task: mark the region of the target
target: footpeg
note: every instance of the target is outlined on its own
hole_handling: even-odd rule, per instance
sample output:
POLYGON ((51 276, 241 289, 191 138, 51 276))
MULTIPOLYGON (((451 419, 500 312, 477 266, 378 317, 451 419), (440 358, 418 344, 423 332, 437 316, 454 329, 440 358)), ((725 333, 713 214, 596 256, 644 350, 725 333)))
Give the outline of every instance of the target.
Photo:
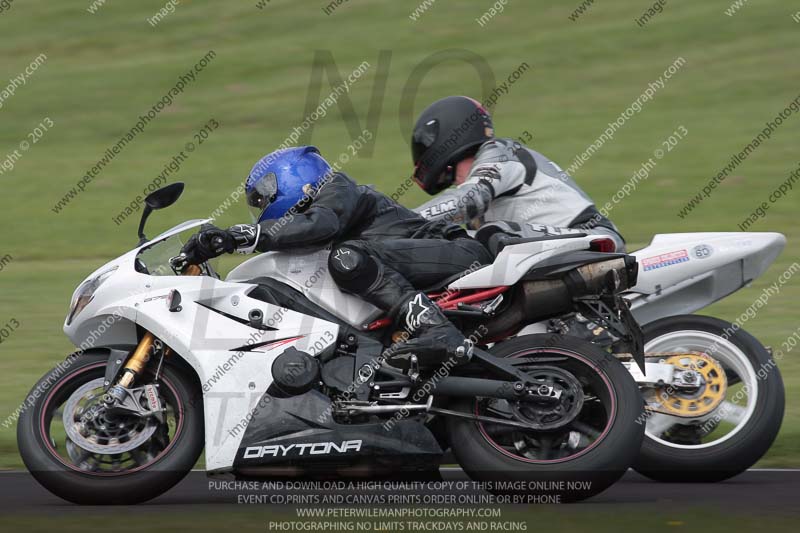
POLYGON ((462 362, 466 363, 472 358, 474 351, 474 344, 470 339, 465 339, 464 343, 456 348, 454 353, 456 358, 462 362))

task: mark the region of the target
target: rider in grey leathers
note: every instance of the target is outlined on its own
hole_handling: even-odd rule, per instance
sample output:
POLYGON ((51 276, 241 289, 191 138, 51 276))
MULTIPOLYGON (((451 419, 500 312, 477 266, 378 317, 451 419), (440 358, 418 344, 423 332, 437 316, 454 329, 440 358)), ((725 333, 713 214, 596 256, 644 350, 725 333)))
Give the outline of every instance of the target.
POLYGON ((443 220, 467 224, 474 228, 490 223, 499 223, 506 230, 524 236, 543 231, 548 233, 580 232, 605 236, 612 239, 618 252, 625 251, 625 242, 615 225, 598 211, 593 202, 566 172, 542 154, 523 146, 515 140, 495 137, 491 117, 477 101, 464 96, 451 96, 435 102, 422 112, 415 126, 412 138, 412 154, 415 166, 414 179, 430 195, 445 191, 415 210, 428 220, 443 220))

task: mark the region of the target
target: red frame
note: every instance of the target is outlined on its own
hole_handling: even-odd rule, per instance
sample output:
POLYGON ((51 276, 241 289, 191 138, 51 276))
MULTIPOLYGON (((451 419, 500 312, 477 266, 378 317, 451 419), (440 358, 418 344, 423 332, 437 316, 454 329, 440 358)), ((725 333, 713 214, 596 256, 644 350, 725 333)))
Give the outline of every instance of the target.
MULTIPOLYGON (((459 304, 469 304, 487 300, 505 292, 509 289, 509 286, 501 286, 490 289, 481 290, 465 295, 463 294, 468 291, 458 290, 452 292, 436 293, 430 293, 428 296, 443 310, 456 310, 459 304)), ((374 331, 390 325, 393 321, 388 318, 381 318, 370 323, 366 328, 369 331, 374 331)))

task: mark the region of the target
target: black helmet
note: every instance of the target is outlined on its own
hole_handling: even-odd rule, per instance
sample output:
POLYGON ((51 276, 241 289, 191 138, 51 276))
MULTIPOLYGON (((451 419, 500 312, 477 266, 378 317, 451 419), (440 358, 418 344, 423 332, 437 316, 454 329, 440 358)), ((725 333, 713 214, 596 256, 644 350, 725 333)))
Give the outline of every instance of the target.
POLYGON ((415 166, 413 178, 427 193, 433 195, 450 186, 455 178, 453 166, 459 161, 475 153, 482 144, 495 137, 491 118, 483 106, 474 99, 463 96, 451 96, 436 101, 422 112, 415 125, 412 136, 412 155, 415 166))

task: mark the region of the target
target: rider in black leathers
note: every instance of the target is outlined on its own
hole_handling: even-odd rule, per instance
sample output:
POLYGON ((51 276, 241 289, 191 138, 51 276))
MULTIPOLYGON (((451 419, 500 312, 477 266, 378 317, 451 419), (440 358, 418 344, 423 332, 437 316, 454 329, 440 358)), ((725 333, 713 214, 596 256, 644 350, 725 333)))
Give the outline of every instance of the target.
POLYGON ((407 331, 409 339, 394 351, 398 354, 412 352, 418 356, 421 366, 430 366, 455 355, 462 362, 468 358, 471 346, 464 336, 426 295, 418 290, 493 260, 487 250, 458 226, 444 221, 429 221, 370 187, 357 184, 343 173, 333 172, 314 147, 302 147, 280 151, 266 156, 253 168, 247 182, 248 203, 260 213, 254 225, 238 225, 225 230, 214 228, 207 229, 192 237, 183 250, 190 262, 201 262, 223 253, 284 250, 313 246, 331 246, 328 266, 333 278, 343 290, 355 294, 387 312, 397 326, 407 331), (299 182, 306 194, 298 200, 290 192, 299 182), (271 208, 282 203, 283 207, 271 208))

